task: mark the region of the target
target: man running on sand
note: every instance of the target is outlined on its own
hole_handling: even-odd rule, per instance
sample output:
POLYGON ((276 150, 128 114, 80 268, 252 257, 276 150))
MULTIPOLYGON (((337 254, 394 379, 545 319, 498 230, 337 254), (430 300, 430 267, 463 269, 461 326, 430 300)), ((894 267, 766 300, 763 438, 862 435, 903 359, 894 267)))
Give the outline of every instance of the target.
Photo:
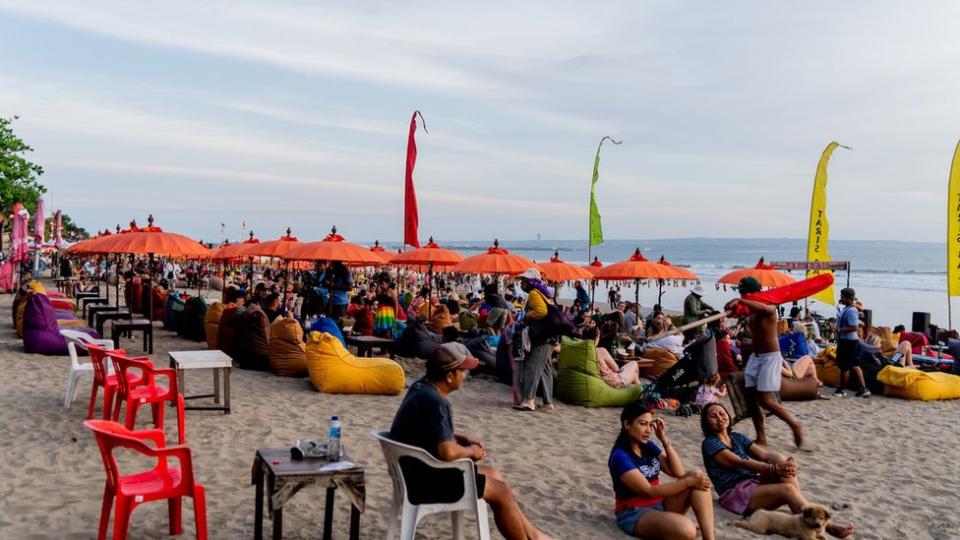
MULTIPOLYGON (((756 444, 767 446, 766 434, 764 428, 765 417, 764 408, 788 424, 793 432, 795 443, 798 448, 803 448, 803 430, 799 422, 795 420, 777 398, 781 387, 781 368, 783 360, 779 347, 777 332, 778 315, 775 306, 736 297, 724 307, 730 317, 737 317, 738 306, 745 308, 750 312, 749 323, 752 337, 753 351, 744 369, 746 394, 756 432, 756 444)), ((738 290, 742 296, 761 291, 761 283, 754 277, 745 277, 740 280, 738 290)))

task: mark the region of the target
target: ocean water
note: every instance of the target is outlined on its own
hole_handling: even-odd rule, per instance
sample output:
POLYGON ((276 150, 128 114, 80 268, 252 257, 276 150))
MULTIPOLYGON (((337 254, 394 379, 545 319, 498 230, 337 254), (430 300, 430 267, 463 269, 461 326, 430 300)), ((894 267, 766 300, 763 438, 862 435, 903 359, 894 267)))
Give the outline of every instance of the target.
MULTIPOLYGON (((849 282, 857 291, 866 308, 873 311, 874 324, 891 325, 903 323, 910 327, 911 313, 915 311, 930 312, 935 323, 947 326, 946 271, 946 250, 943 243, 884 241, 850 241, 836 240, 829 243, 832 259, 851 261, 849 282)), ((806 259, 806 239, 731 239, 691 238, 686 239, 631 240, 610 240, 593 247, 591 255, 597 256, 605 265, 627 259, 637 247, 647 259, 656 260, 663 254, 672 264, 686 267, 699 276, 707 292, 704 299, 715 305, 721 305, 734 296, 734 292, 715 284, 722 275, 737 268, 755 265, 762 256, 768 261, 801 261, 806 259)), ((503 241, 500 246, 539 262, 547 261, 556 251, 562 260, 576 264, 588 264, 586 241, 552 240, 532 240, 528 241, 503 241)), ((470 255, 483 251, 490 245, 490 241, 465 241, 449 240, 439 242, 445 247, 470 255)), ((680 309, 687 290, 666 286, 662 303, 668 309, 680 309)), ((658 301, 656 286, 640 287, 640 304, 649 307, 658 301)), ((836 307, 813 301, 810 308, 825 316, 833 316, 836 307)), ((847 272, 837 272, 835 276, 838 288, 847 284, 847 272)), ((626 299, 633 299, 636 291, 621 284, 621 294, 626 299)), ((606 301, 606 284, 600 283, 597 300, 606 301)), ((560 297, 570 297, 571 289, 566 287, 560 297)), ((802 272, 793 272, 794 277, 802 278, 802 272)))

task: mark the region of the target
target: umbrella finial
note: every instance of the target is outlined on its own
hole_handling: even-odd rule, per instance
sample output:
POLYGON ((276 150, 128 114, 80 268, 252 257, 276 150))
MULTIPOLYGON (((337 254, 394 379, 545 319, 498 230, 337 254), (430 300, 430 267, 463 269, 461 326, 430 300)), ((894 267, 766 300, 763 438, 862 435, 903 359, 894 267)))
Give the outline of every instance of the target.
POLYGON ((374 243, 374 247, 378 247, 380 246, 378 238, 374 243))
POLYGON ((120 233, 121 229, 120 225, 118 223, 116 226, 116 233, 120 233))
POLYGON ((148 215, 148 226, 151 227, 152 227, 154 222, 154 218, 151 212, 151 214, 148 215))
POLYGON ((251 229, 249 233, 249 238, 251 241, 254 237, 254 231, 251 229))
POLYGON ((559 256, 558 249, 555 249, 554 255, 554 259, 555 258, 559 259, 559 256))
POLYGON ((288 226, 286 229, 286 236, 289 237, 291 236, 292 232, 291 228, 288 226))
POLYGON ((434 239, 431 234, 428 240, 429 245, 434 243, 434 239))
POLYGON ((494 243, 494 248, 499 248, 499 243, 498 239, 495 238, 494 243))
POLYGON ((131 230, 135 230, 137 228, 136 221, 135 219, 134 219, 130 221, 130 226, 131 230))
POLYGON ((333 225, 331 230, 331 234, 336 235, 337 233, 337 229, 335 225, 333 225))

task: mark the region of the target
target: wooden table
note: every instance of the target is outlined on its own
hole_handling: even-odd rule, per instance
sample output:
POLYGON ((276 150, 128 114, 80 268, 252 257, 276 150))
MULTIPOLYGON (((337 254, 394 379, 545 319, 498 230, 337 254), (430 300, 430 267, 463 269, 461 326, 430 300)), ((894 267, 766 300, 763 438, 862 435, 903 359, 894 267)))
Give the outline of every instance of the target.
POLYGON ((360 515, 365 509, 365 469, 344 454, 339 462, 331 462, 321 458, 297 460, 291 459, 289 448, 257 450, 252 469, 252 482, 256 487, 254 538, 259 540, 263 539, 263 499, 266 494, 269 511, 272 515, 274 540, 282 539, 282 512, 284 504, 303 488, 312 485, 326 488, 325 505, 322 540, 330 540, 332 533, 334 498, 338 487, 343 488, 351 503, 349 539, 359 540, 360 515))
POLYGON ((105 305, 109 303, 108 299, 101 297, 83 297, 78 299, 79 304, 82 316, 86 319, 87 313, 86 315, 87 308, 96 305, 105 305))
POLYGON ((94 314, 95 324, 95 328, 100 335, 104 336, 104 325, 107 320, 132 319, 132 314, 129 310, 123 309, 118 310, 114 309, 115 310, 102 310, 98 311, 94 314))
POLYGON ((222 410, 226 414, 230 414, 230 377, 232 362, 230 356, 219 350, 195 350, 191 351, 172 351, 168 352, 169 366, 177 371, 178 383, 178 388, 186 400, 213 397, 215 406, 186 406, 185 409, 192 410, 222 410), (213 377, 214 393, 189 396, 185 394, 185 371, 192 369, 213 369, 213 377), (223 404, 220 406, 220 379, 222 373, 224 396, 223 404))
POLYGON ((620 363, 624 363, 628 361, 635 361, 640 369, 646 368, 653 367, 655 363, 655 360, 646 358, 619 354, 617 354, 617 359, 620 363))
POLYGON ((105 305, 90 305, 87 309, 87 316, 88 326, 93 326, 96 313, 100 312, 125 310, 130 311, 125 308, 120 308, 116 306, 112 305, 105 305))
POLYGON ((132 333, 138 331, 143 332, 143 350, 149 354, 153 354, 153 322, 142 318, 140 319, 116 320, 112 323, 111 334, 111 338, 114 343, 115 348, 120 349, 120 335, 128 333, 132 336, 132 333))
POLYGON ((387 338, 383 338, 375 336, 357 335, 345 336, 345 340, 348 346, 351 345, 357 347, 357 356, 362 357, 368 357, 372 356, 372 351, 374 347, 378 347, 383 351, 387 352, 393 359, 393 350, 394 340, 387 338))

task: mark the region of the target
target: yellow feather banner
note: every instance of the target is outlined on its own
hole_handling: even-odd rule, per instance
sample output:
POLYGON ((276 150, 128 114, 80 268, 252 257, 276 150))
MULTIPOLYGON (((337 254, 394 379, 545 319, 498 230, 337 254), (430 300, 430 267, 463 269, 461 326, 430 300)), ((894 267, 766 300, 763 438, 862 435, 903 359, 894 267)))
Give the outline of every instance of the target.
POLYGON ((948 229, 947 233, 948 259, 947 275, 948 283, 948 297, 960 296, 960 143, 958 143, 952 162, 949 180, 948 202, 947 207, 948 212, 947 219, 948 229))
MULTIPOLYGON (((815 175, 810 214, 807 251, 807 261, 831 261, 828 245, 829 233, 829 225, 826 210, 827 165, 834 150, 839 146, 850 149, 834 141, 827 145, 819 161, 815 175)), ((831 305, 835 304, 835 299, 833 285, 813 296, 815 299, 831 305)), ((833 272, 829 270, 809 270, 807 274, 808 279, 823 272, 833 272)))

